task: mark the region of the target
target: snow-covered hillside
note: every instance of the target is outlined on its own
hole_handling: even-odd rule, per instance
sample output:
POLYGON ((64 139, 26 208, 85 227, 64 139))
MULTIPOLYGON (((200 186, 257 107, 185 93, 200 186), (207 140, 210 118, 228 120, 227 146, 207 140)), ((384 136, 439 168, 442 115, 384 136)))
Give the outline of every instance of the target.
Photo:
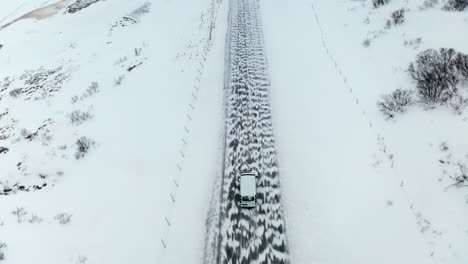
MULTIPOLYGON (((222 89, 225 25, 214 29, 218 10, 217 1, 203 0, 186 2, 174 1, 61 1, 24 1, 1 1, 0 6, 0 26, 10 24, 0 31, 0 199, 0 263, 158 263, 162 247, 161 240, 167 237, 167 225, 164 221, 173 206, 171 195, 176 198, 174 179, 179 180, 179 194, 185 194, 186 202, 197 201, 191 226, 200 225, 192 235, 203 240, 204 226, 214 176, 218 167, 223 114, 222 89), (216 41, 218 53, 214 56, 208 38, 216 41), (192 169, 197 174, 179 175, 179 166, 185 171, 192 169), (69 11, 69 4, 77 4, 84 9, 69 11), (188 188, 193 180, 198 184, 193 192, 188 188)), ((197 250, 203 254, 203 242, 199 242, 197 250)))

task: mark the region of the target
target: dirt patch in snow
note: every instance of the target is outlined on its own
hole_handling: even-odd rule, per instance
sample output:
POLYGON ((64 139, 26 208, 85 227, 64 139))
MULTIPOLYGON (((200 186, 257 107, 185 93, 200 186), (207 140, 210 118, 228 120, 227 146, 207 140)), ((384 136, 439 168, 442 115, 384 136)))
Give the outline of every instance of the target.
POLYGON ((0 27, 0 31, 20 20, 25 19, 37 19, 39 20, 48 18, 54 15, 60 11, 62 9, 68 6, 73 0, 63 0, 56 3, 39 8, 28 13, 0 27))

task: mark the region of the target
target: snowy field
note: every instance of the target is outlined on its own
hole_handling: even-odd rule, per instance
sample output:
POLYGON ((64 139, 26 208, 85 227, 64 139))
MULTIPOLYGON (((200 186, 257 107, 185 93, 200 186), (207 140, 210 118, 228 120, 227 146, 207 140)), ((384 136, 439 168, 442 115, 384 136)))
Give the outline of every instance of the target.
MULTIPOLYGON (((19 20, 0 31, 0 149, 0 245, 1 263, 158 263, 162 247, 161 243, 170 233, 164 220, 173 205, 170 194, 177 195, 172 189, 176 178, 180 187, 178 201, 194 202, 192 215, 187 209, 180 217, 190 217, 193 221, 188 227, 200 231, 191 234, 199 240, 191 250, 203 255, 204 227, 214 176, 217 171, 222 125, 222 97, 223 59, 224 49, 225 25, 211 37, 217 40, 216 55, 205 48, 212 23, 214 1, 203 0, 186 3, 170 1, 139 1, 99 1, 71 14, 63 7, 54 15, 42 20, 31 18, 19 20), (178 166, 198 172, 196 176, 188 174, 180 176, 178 166), (183 163, 181 149, 190 162, 183 163)), ((55 1, 1 1, 0 6, 0 26, 55 1)), ((167 248, 174 247, 178 241, 170 241, 167 248)))
POLYGON ((260 1, 272 85, 272 109, 286 203, 292 261, 298 263, 467 263, 468 221, 467 187, 457 188, 450 176, 460 172, 457 163, 468 165, 467 153, 468 113, 465 108, 460 115, 445 106, 438 106, 428 111, 418 105, 412 106, 407 112, 387 121, 375 105, 380 96, 398 88, 417 90, 406 70, 419 52, 429 48, 453 48, 466 54, 468 38, 462 34, 468 23, 468 13, 441 11, 442 3, 422 10, 423 1, 393 1, 378 8, 373 8, 371 1, 304 0, 282 1, 260 1), (401 8, 406 9, 404 23, 384 29, 393 11, 401 8), (371 45, 364 45, 368 38, 371 45))

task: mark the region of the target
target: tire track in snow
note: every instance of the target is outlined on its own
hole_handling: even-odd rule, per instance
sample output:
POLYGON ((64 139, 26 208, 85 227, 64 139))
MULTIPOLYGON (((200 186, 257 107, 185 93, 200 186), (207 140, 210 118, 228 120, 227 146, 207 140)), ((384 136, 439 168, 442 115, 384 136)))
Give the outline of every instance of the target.
POLYGON ((220 206, 217 230, 213 231, 218 233, 217 243, 208 240, 209 245, 216 245, 216 257, 207 259, 207 263, 229 264, 260 263, 283 264, 290 263, 284 214, 281 202, 282 198, 280 187, 279 174, 271 116, 269 94, 270 86, 267 69, 267 63, 264 51, 262 32, 258 12, 258 5, 256 0, 240 0, 230 2, 229 25, 226 44, 226 78, 225 82, 226 104, 226 132, 224 174, 222 180, 219 201, 220 206), (257 198, 258 204, 255 209, 241 209, 238 204, 240 197, 237 177, 240 173, 254 171, 260 173, 257 182, 257 198))

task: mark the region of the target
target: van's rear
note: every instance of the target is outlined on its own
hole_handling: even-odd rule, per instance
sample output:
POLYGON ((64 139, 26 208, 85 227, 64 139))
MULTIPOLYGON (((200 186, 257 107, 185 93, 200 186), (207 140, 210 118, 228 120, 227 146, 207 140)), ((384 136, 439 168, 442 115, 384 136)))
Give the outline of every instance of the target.
POLYGON ((256 176, 251 174, 244 174, 240 176, 240 193, 241 197, 240 204, 241 207, 251 208, 256 206, 256 176))

